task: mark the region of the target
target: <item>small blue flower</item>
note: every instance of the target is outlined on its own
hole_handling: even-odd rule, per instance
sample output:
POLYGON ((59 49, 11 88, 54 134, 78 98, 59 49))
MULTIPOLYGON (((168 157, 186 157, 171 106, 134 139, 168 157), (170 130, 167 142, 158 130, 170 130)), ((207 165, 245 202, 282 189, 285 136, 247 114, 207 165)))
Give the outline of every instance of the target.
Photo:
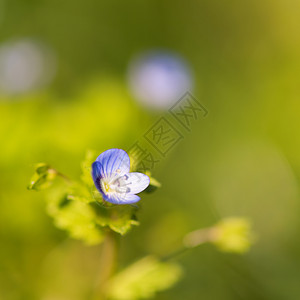
POLYGON ((150 180, 148 176, 142 173, 134 172, 129 173, 130 169, 130 160, 128 155, 123 149, 109 149, 98 156, 96 160, 92 165, 92 176, 96 187, 102 195, 105 201, 116 204, 127 204, 134 203, 140 200, 140 197, 134 194, 141 192, 148 187, 150 180))

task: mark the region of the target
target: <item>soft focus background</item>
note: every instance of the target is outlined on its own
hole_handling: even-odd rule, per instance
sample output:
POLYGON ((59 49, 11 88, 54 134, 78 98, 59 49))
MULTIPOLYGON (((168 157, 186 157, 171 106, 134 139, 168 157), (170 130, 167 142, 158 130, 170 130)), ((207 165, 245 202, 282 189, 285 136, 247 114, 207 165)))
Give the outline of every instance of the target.
POLYGON ((88 291, 95 283, 101 246, 85 246, 82 242, 69 239, 66 233, 54 227, 52 220, 46 213, 44 192, 27 191, 26 187, 32 174, 35 163, 42 161, 48 162, 72 178, 79 178, 80 164, 88 148, 94 149, 100 152, 115 147, 127 149, 166 111, 151 109, 151 97, 147 106, 138 101, 128 78, 132 58, 149 51, 157 50, 176 54, 184 61, 189 72, 193 94, 209 111, 208 115, 194 123, 190 133, 181 128, 184 138, 161 162, 153 174, 163 185, 156 193, 143 196, 139 216, 142 225, 133 229, 121 242, 120 268, 149 253, 162 254, 170 252, 185 234, 198 228, 210 226, 223 217, 244 216, 252 220, 257 240, 248 254, 238 255, 218 252, 212 245, 205 245, 194 250, 180 259, 185 276, 174 288, 157 294, 156 299, 300 299, 300 224, 299 217, 300 141, 299 137, 300 113, 300 2, 295 0, 237 1, 174 1, 42 0, 0 0, 0 238, 0 299, 9 300, 25 299, 52 300, 87 299, 88 291))

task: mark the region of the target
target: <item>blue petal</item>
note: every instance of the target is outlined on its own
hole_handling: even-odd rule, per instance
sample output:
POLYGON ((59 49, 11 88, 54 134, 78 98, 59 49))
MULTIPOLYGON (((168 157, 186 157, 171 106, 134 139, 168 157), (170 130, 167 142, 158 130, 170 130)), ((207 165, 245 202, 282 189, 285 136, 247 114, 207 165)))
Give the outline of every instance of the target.
POLYGON ((140 200, 140 197, 136 195, 132 194, 124 193, 115 193, 113 194, 107 195, 103 194, 103 199, 108 202, 115 204, 129 204, 137 202, 140 200))
POLYGON ((102 168, 101 164, 97 161, 95 161, 92 165, 92 177, 95 185, 98 190, 102 193, 101 187, 100 180, 102 177, 102 168))
POLYGON ((122 176, 126 178, 125 183, 126 187, 129 188, 129 193, 132 194, 140 193, 141 192, 147 188, 150 182, 150 178, 146 175, 142 173, 137 172, 133 172, 122 176))
POLYGON ((129 172, 130 168, 130 160, 128 155, 124 150, 120 149, 111 149, 106 151, 99 155, 96 161, 100 163, 102 167, 101 174, 106 177, 110 176, 112 174, 117 173, 120 175, 124 175, 124 174, 129 172))
POLYGON ((126 201, 126 204, 129 204, 137 202, 141 199, 140 198, 138 195, 130 194, 126 194, 125 198, 122 199, 126 201))

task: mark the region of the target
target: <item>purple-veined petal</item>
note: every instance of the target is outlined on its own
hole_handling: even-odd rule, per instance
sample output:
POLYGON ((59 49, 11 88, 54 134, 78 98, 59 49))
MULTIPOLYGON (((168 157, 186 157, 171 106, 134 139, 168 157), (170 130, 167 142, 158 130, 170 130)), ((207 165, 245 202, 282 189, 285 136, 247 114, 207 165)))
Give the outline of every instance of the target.
POLYGON ((130 160, 128 155, 124 150, 120 149, 109 149, 98 156, 96 160, 98 162, 101 164, 102 168, 101 172, 102 176, 109 177, 113 174, 118 173, 116 174, 122 175, 128 173, 130 169, 130 160))
MULTIPOLYGON (((128 203, 128 204, 137 202, 141 199, 140 198, 138 195, 130 194, 126 194, 125 199, 126 203, 128 203)), ((123 200, 124 202, 124 197, 123 200)))
POLYGON ((114 184, 118 185, 118 189, 120 192, 125 191, 128 193, 133 194, 139 193, 141 192, 149 186, 150 180, 148 176, 142 173, 137 172, 133 172, 131 173, 125 174, 124 176, 120 177, 115 180, 114 184))
POLYGON ((98 190, 102 193, 101 187, 100 180, 102 176, 102 165, 97 161, 95 161, 92 165, 92 177, 95 185, 98 190))
POLYGON ((108 195, 104 194, 102 194, 105 201, 115 204, 129 204, 137 202, 140 200, 140 197, 136 195, 132 194, 124 193, 112 193, 108 195))

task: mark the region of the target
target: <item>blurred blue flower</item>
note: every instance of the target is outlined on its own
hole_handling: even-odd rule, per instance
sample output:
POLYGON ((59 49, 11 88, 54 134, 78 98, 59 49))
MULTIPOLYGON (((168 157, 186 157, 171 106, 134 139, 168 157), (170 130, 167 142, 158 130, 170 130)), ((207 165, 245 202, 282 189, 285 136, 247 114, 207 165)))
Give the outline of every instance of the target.
POLYGON ((33 39, 27 38, 23 38, 23 39, 8 41, 4 43, 0 44, 0 92, 6 94, 20 94, 32 91, 48 85, 52 80, 56 72, 56 58, 52 49, 47 45, 33 39))
POLYGON ((141 192, 148 187, 150 180, 148 176, 142 173, 134 172, 129 173, 130 169, 130 160, 128 155, 123 149, 111 149, 100 154, 92 165, 92 175, 94 183, 96 187, 102 195, 105 201, 116 204, 125 204, 134 203, 140 200, 140 197, 134 194, 141 192))
POLYGON ((163 110, 168 109, 176 102, 187 92, 192 90, 193 86, 193 80, 191 72, 187 64, 184 59, 177 55, 167 51, 154 51, 152 52, 144 53, 134 58, 129 65, 128 75, 129 87, 133 95, 140 103, 149 108, 163 110))

